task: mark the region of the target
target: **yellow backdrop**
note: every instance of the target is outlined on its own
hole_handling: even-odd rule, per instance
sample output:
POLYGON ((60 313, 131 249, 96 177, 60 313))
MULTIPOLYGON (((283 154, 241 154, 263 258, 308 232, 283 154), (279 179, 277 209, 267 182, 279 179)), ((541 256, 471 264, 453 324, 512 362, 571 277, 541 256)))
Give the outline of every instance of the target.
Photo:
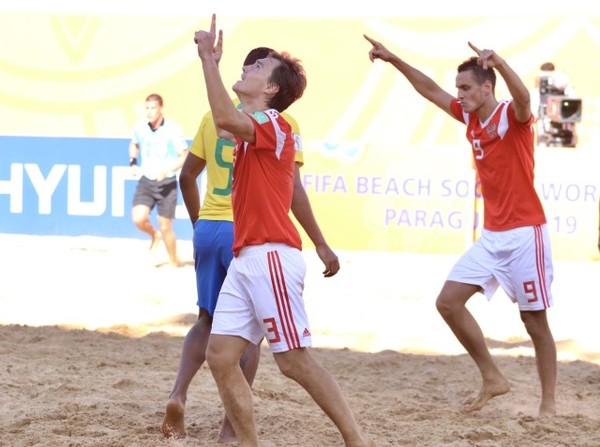
MULTIPOLYGON (((305 96, 289 110, 300 123, 305 149, 303 178, 316 214, 331 245, 341 249, 441 253, 461 253, 472 241, 478 226, 475 179, 463 127, 423 100, 389 64, 368 61, 369 43, 362 38, 365 33, 383 42, 453 93, 456 65, 472 54, 466 42, 493 49, 506 58, 532 89, 540 63, 550 60, 569 75, 579 97, 583 99, 583 121, 577 125, 579 140, 577 149, 539 148, 537 152, 537 185, 544 200, 557 258, 588 259, 597 253, 599 184, 597 171, 600 148, 600 88, 594 56, 600 54, 600 16, 558 16, 435 18, 416 17, 396 18, 382 13, 380 17, 303 18, 219 16, 217 25, 224 30, 225 50, 221 66, 227 86, 239 77, 241 64, 248 50, 258 45, 288 51, 303 61, 309 80, 305 96)), ((143 115, 143 98, 152 91, 164 95, 166 114, 181 124, 190 139, 207 107, 200 65, 192 39, 195 29, 209 24, 209 14, 152 15, 85 12, 22 12, 0 11, 0 116, 0 133, 9 135, 101 137, 128 137, 134 122, 143 115)), ((497 93, 500 98, 507 94, 500 80, 497 93)))

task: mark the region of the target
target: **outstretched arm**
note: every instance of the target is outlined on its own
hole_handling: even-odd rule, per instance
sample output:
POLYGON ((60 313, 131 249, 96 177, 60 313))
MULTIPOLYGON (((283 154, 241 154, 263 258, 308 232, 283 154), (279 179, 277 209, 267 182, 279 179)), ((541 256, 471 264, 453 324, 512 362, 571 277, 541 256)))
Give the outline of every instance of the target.
POLYGON ((504 80, 513 99, 513 107, 518 121, 523 122, 528 121, 531 115, 531 100, 529 90, 514 70, 509 66, 507 62, 492 50, 481 50, 470 42, 468 42, 469 47, 478 54, 478 64, 485 69, 494 67, 504 80))
POLYGON ((305 231, 315 246, 318 255, 325 267, 323 273, 325 277, 330 277, 334 275, 338 272, 340 267, 338 257, 328 245, 317 223, 314 215, 306 192, 302 184, 300 176, 299 164, 295 162, 295 174, 293 196, 291 206, 291 210, 294 216, 305 231))
POLYGON ((203 70, 209 103, 213 116, 216 128, 225 130, 246 141, 254 143, 254 127, 251 118, 247 115, 238 111, 230 98, 222 80, 215 57, 217 53, 216 49, 222 44, 222 31, 219 31, 219 40, 215 47, 216 35, 216 17, 213 13, 209 31, 196 31, 194 40, 197 45, 198 55, 202 62, 203 70))
POLYGON ((369 57, 372 62, 378 59, 391 63, 396 69, 402 73, 420 95, 430 101, 449 114, 452 114, 450 107, 453 96, 446 92, 436 83, 430 78, 420 71, 407 63, 399 57, 390 51, 381 43, 365 35, 365 39, 371 43, 372 47, 369 53, 369 57))

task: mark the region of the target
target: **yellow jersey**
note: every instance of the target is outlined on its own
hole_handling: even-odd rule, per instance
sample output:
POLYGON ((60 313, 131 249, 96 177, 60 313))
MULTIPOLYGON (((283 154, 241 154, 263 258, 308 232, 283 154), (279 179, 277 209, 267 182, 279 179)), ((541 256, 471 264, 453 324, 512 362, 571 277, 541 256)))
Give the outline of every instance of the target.
MULTIPOLYGON (((207 183, 205 195, 199 213, 199 219, 233 221, 233 214, 231 200, 232 174, 233 168, 233 150, 236 144, 229 140, 218 137, 211 112, 209 110, 203 117, 189 150, 194 155, 206 161, 206 173, 207 183)), ((296 152, 294 160, 302 166, 303 160, 302 146, 298 124, 294 118, 284 112, 282 116, 292 127, 294 134, 296 152)))

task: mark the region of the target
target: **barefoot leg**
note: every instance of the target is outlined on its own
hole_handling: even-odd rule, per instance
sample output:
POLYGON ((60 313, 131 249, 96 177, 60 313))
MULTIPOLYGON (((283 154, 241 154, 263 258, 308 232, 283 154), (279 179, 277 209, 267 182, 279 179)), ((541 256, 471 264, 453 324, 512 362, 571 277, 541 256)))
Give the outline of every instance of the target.
POLYGON ((237 438, 234 430, 229 419, 225 417, 222 424, 220 432, 219 431, 218 442, 225 444, 236 442, 237 438))
POLYGON ((162 432, 165 437, 171 437, 175 439, 180 439, 186 436, 184 421, 184 406, 179 402, 175 400, 169 400, 166 407, 165 415, 162 422, 161 429, 162 432))
POLYGON ((534 345, 536 357, 536 364, 540 380, 542 393, 542 397, 539 409, 539 417, 553 417, 556 413, 556 408, 555 393, 557 377, 557 359, 556 346, 547 320, 546 311, 535 311, 521 312, 521 318, 531 338, 534 345))
POLYGON ((466 412, 478 411, 484 407, 488 401, 494 397, 505 394, 510 390, 510 385, 506 379, 500 375, 495 380, 484 380, 483 386, 476 397, 468 399, 463 405, 463 411, 466 412))
POLYGON ((481 329, 465 305, 472 295, 480 290, 479 286, 464 284, 452 281, 446 281, 437 299, 436 304, 439 312, 459 341, 467 351, 476 364, 481 374, 483 383, 478 395, 463 404, 463 411, 469 412, 479 410, 492 398, 507 393, 510 389, 510 385, 498 369, 488 349, 481 329))
POLYGON ((199 313, 199 317, 184 339, 180 363, 175 383, 166 405, 165 414, 161 427, 161 430, 166 437, 181 438, 186 436, 185 428, 184 413, 188 390, 193 378, 201 367, 205 360, 205 356, 206 346, 210 332, 211 326, 211 320, 206 311, 202 308, 199 313))
MULTIPOLYGON (((257 345, 249 344, 240 361, 240 366, 248 384, 252 386, 257 370, 260 358, 260 343, 257 345)), ((218 439, 218 443, 229 443, 237 441, 236 435, 232 425, 226 414, 222 423, 222 424, 218 439)))
POLYGON ((151 251, 157 249, 159 244, 162 239, 162 233, 159 231, 155 231, 152 237, 150 248, 151 251))

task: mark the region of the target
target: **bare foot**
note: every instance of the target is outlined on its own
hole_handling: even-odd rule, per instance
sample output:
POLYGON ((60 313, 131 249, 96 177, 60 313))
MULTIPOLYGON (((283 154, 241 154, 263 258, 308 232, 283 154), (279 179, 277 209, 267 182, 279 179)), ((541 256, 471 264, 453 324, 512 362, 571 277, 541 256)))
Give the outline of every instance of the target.
POLYGON ((548 403, 542 402, 539 408, 539 417, 552 417, 556 415, 556 409, 555 404, 554 402, 548 403))
POLYGON ((154 235, 151 242, 150 249, 152 251, 156 249, 162 239, 162 233, 159 231, 155 231, 154 235))
POLYGON ((158 259, 155 259, 154 266, 158 268, 159 267, 165 269, 165 270, 173 268, 180 268, 185 266, 185 263, 178 261, 174 261, 166 260, 162 258, 158 259))
POLYGON ((358 439, 351 442, 348 442, 348 444, 344 444, 349 446, 364 447, 376 447, 376 445, 374 441, 369 438, 362 436, 359 441, 358 439))
POLYGON ((227 417, 225 417, 222 424, 220 432, 218 438, 218 442, 226 444, 236 442, 237 438, 234 430, 232 426, 227 417))
POLYGON ((177 401, 173 400, 169 400, 166 407, 165 414, 161 427, 161 430, 164 436, 169 438, 180 439, 185 437, 186 435, 184 420, 184 406, 177 401))
POLYGON ((484 382, 478 395, 465 401, 463 405, 463 411, 468 412, 477 411, 483 408, 488 401, 494 397, 508 393, 510 390, 510 384, 503 378, 493 382, 490 381, 484 382))
POLYGON ((174 259, 176 260, 170 260, 169 262, 169 266, 177 268, 182 267, 185 265, 185 264, 178 259, 174 259))

